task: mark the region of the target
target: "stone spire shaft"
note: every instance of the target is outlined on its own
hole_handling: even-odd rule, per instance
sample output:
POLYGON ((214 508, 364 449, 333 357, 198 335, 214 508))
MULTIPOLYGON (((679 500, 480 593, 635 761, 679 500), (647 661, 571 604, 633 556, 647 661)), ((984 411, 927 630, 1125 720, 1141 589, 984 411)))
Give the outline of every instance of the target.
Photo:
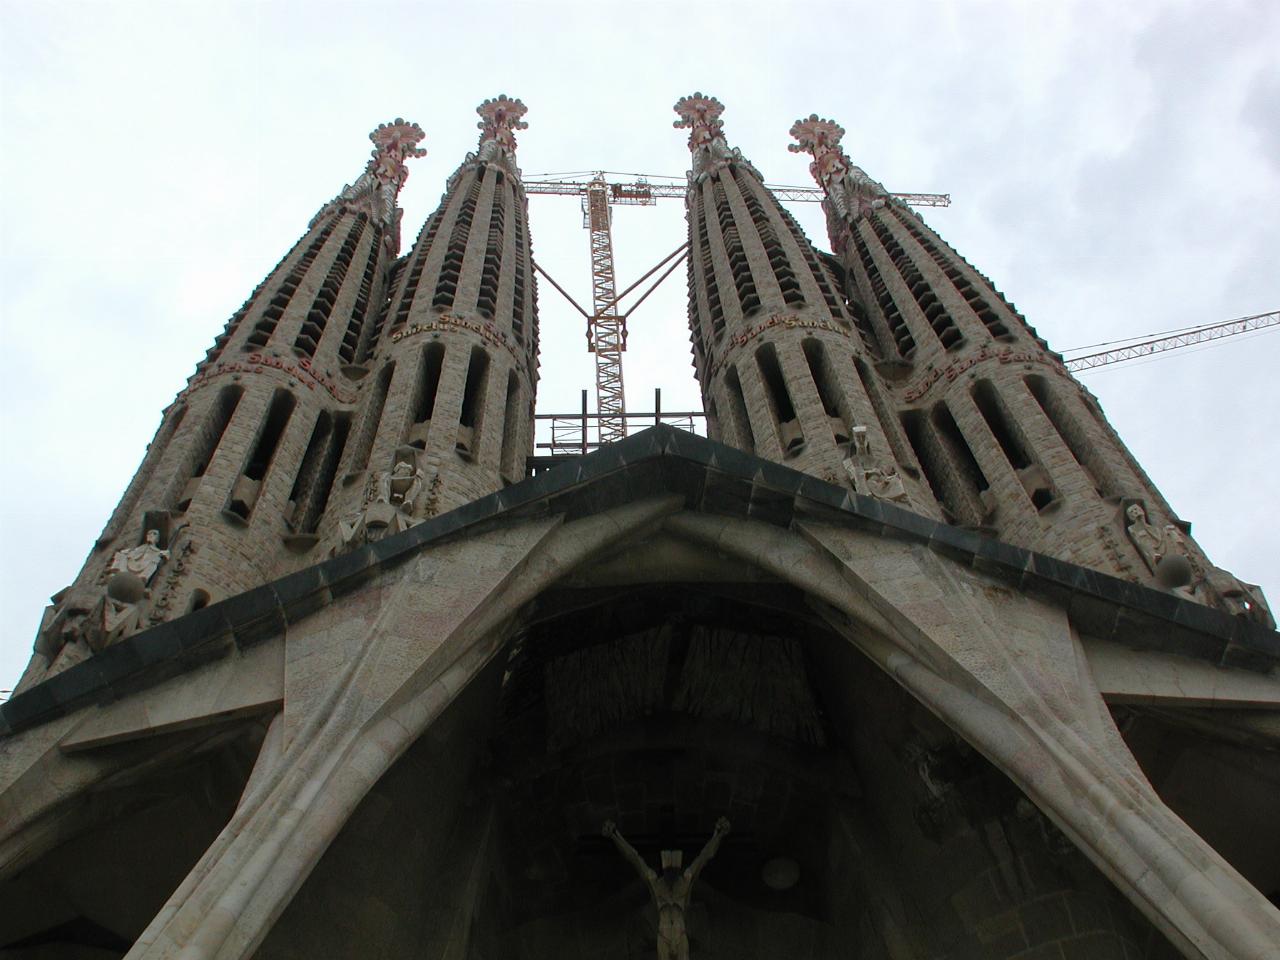
POLYGON ((525 458, 533 443, 532 411, 537 377, 537 304, 528 227, 527 203, 516 160, 516 131, 526 129, 524 103, 501 95, 478 106, 479 145, 448 179, 444 195, 398 268, 387 307, 377 324, 379 344, 342 472, 348 485, 342 510, 349 516, 338 548, 343 550, 462 504, 524 478, 525 458), (418 478, 412 504, 388 511, 378 501, 382 477, 398 469, 418 478))
POLYGON ((983 529, 1008 542, 1142 582, 1154 582, 1204 603, 1267 618, 1259 599, 1227 573, 1214 567, 1106 420, 1098 404, 994 285, 953 249, 912 210, 851 162, 840 144, 845 132, 838 123, 813 115, 794 122, 790 151, 811 155, 810 173, 827 194, 824 203, 833 247, 840 256, 848 299, 859 306, 861 347, 885 404, 885 432, 901 434, 899 464, 926 480, 930 498, 949 522, 983 529))
POLYGON ((714 435, 723 441, 862 492, 869 474, 886 496, 903 503, 916 496, 922 510, 934 510, 932 498, 913 476, 899 474, 893 452, 896 438, 883 433, 876 398, 861 382, 866 373, 849 361, 860 343, 854 324, 862 318, 840 296, 839 281, 750 163, 724 140, 719 100, 697 93, 676 103, 677 128, 689 128, 692 165, 686 202, 690 235, 689 304, 694 362, 714 435))

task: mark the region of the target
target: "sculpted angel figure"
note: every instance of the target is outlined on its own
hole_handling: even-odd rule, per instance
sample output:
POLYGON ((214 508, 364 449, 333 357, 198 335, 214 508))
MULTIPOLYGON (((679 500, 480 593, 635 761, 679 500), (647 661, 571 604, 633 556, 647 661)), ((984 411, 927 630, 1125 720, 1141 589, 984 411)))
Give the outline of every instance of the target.
POLYGON ((682 850, 661 850, 661 874, 652 869, 618 831, 614 822, 610 820, 603 825, 602 833, 612 841, 627 861, 636 869, 648 886, 658 914, 657 960, 689 960, 689 943, 686 926, 685 913, 690 904, 692 886, 702 870, 718 850, 723 838, 730 830, 729 820, 722 816, 717 820, 713 834, 703 849, 688 867, 681 870, 682 850))

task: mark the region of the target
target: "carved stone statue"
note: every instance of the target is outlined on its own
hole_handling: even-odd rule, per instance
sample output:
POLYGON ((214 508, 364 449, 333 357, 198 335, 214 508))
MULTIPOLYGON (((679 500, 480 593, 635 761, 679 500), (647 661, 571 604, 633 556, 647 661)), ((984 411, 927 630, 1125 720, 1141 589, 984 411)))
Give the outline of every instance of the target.
POLYGON ((636 869, 648 886, 658 914, 657 945, 657 960, 688 960, 690 953, 685 914, 690 904, 692 886, 702 870, 718 850, 723 838, 730 830, 730 822, 723 816, 717 820, 713 835, 692 863, 682 871, 682 852, 678 850, 662 850, 661 855, 661 874, 651 868, 631 845, 619 833, 613 821, 607 821, 601 830, 604 836, 610 838, 627 861, 636 869))
POLYGON ((852 428, 852 455, 842 463, 854 486, 855 492, 887 501, 905 503, 908 499, 904 484, 894 465, 878 462, 872 455, 866 426, 859 425, 852 428))
POLYGON ((398 459, 391 471, 378 474, 378 490, 376 496, 376 502, 393 505, 406 514, 412 515, 416 505, 416 501, 425 484, 425 475, 421 468, 409 459, 398 459))
POLYGON ((359 510, 339 520, 338 529, 339 544, 331 551, 335 555, 408 529, 422 521, 414 516, 418 506, 417 501, 427 485, 426 473, 418 463, 418 451, 411 447, 400 447, 396 453, 391 471, 376 471, 370 479, 363 503, 359 510))
POLYGON ((1166 524, 1162 530, 1150 522, 1141 503, 1133 502, 1125 507, 1126 531, 1161 586, 1172 588, 1185 587, 1204 578, 1203 569, 1193 558, 1184 537, 1174 524, 1166 524))
POLYGON ((133 547, 119 550, 114 554, 108 569, 110 574, 127 574, 137 577, 144 585, 148 583, 161 563, 170 557, 170 552, 159 548, 160 533, 157 529, 146 530, 144 543, 133 547))
POLYGON ((1134 502, 1124 508, 1127 521, 1126 529, 1129 536, 1153 572, 1157 564, 1164 554, 1164 537, 1159 529, 1148 521, 1144 507, 1139 503, 1134 502))

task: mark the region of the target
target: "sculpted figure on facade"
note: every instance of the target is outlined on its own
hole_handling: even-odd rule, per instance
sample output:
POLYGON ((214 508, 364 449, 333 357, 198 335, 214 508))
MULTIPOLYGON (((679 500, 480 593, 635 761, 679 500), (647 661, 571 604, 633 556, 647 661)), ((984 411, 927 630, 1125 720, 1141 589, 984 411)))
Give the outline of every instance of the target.
POLYGON ((872 453, 866 426, 859 425, 852 428, 851 456, 842 461, 857 493, 883 500, 900 503, 908 503, 908 498, 903 481, 895 466, 877 461, 872 453))
POLYGON ((149 586, 158 569, 170 556, 170 551, 160 547, 161 533, 157 528, 147 529, 142 543, 116 551, 94 587, 87 589, 70 589, 56 595, 52 606, 47 610, 34 647, 52 664, 67 645, 81 643, 90 651, 96 652, 143 628, 151 596, 149 586))
POLYGON ((144 585, 148 583, 162 562, 169 558, 171 552, 159 548, 160 532, 156 529, 151 529, 145 532, 144 542, 134 547, 118 550, 114 555, 108 569, 110 574, 125 574, 137 577, 144 585))
POLYGON ((682 850, 661 850, 662 873, 653 870, 618 831, 613 821, 607 821, 601 830, 604 836, 611 839, 621 854, 636 870, 648 886, 658 915, 657 936, 657 960, 688 960, 690 947, 685 916, 690 904, 693 884, 703 869, 718 850, 723 838, 730 830, 730 822, 723 816, 717 820, 712 837, 690 865, 682 870, 682 850))
POLYGON ((397 450, 391 469, 374 473, 367 486, 365 498, 361 509, 339 522, 339 543, 332 553, 340 553, 403 531, 422 521, 416 517, 419 497, 427 486, 427 476, 418 462, 418 449, 411 447, 402 447, 397 450))
POLYGON ((1160 585, 1170 588, 1185 587, 1203 577, 1202 571, 1197 577, 1197 564, 1192 556, 1179 530, 1172 524, 1166 524, 1162 529, 1151 523, 1142 504, 1133 500, 1124 509, 1126 520, 1126 532, 1160 585))

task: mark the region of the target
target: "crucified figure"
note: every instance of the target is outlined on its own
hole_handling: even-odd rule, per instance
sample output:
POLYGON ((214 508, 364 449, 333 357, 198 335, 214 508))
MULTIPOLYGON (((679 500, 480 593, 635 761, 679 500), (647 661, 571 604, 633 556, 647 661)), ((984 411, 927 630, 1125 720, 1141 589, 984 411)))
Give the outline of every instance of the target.
POLYGON ((717 851, 723 838, 730 831, 730 822, 723 816, 717 820, 713 835, 687 869, 681 870, 682 852, 678 850, 661 850, 662 874, 653 870, 617 830, 614 821, 606 821, 601 832, 613 841, 617 848, 647 883, 658 912, 657 951, 658 960, 689 960, 689 943, 684 915, 690 903, 692 886, 699 874, 717 851))

